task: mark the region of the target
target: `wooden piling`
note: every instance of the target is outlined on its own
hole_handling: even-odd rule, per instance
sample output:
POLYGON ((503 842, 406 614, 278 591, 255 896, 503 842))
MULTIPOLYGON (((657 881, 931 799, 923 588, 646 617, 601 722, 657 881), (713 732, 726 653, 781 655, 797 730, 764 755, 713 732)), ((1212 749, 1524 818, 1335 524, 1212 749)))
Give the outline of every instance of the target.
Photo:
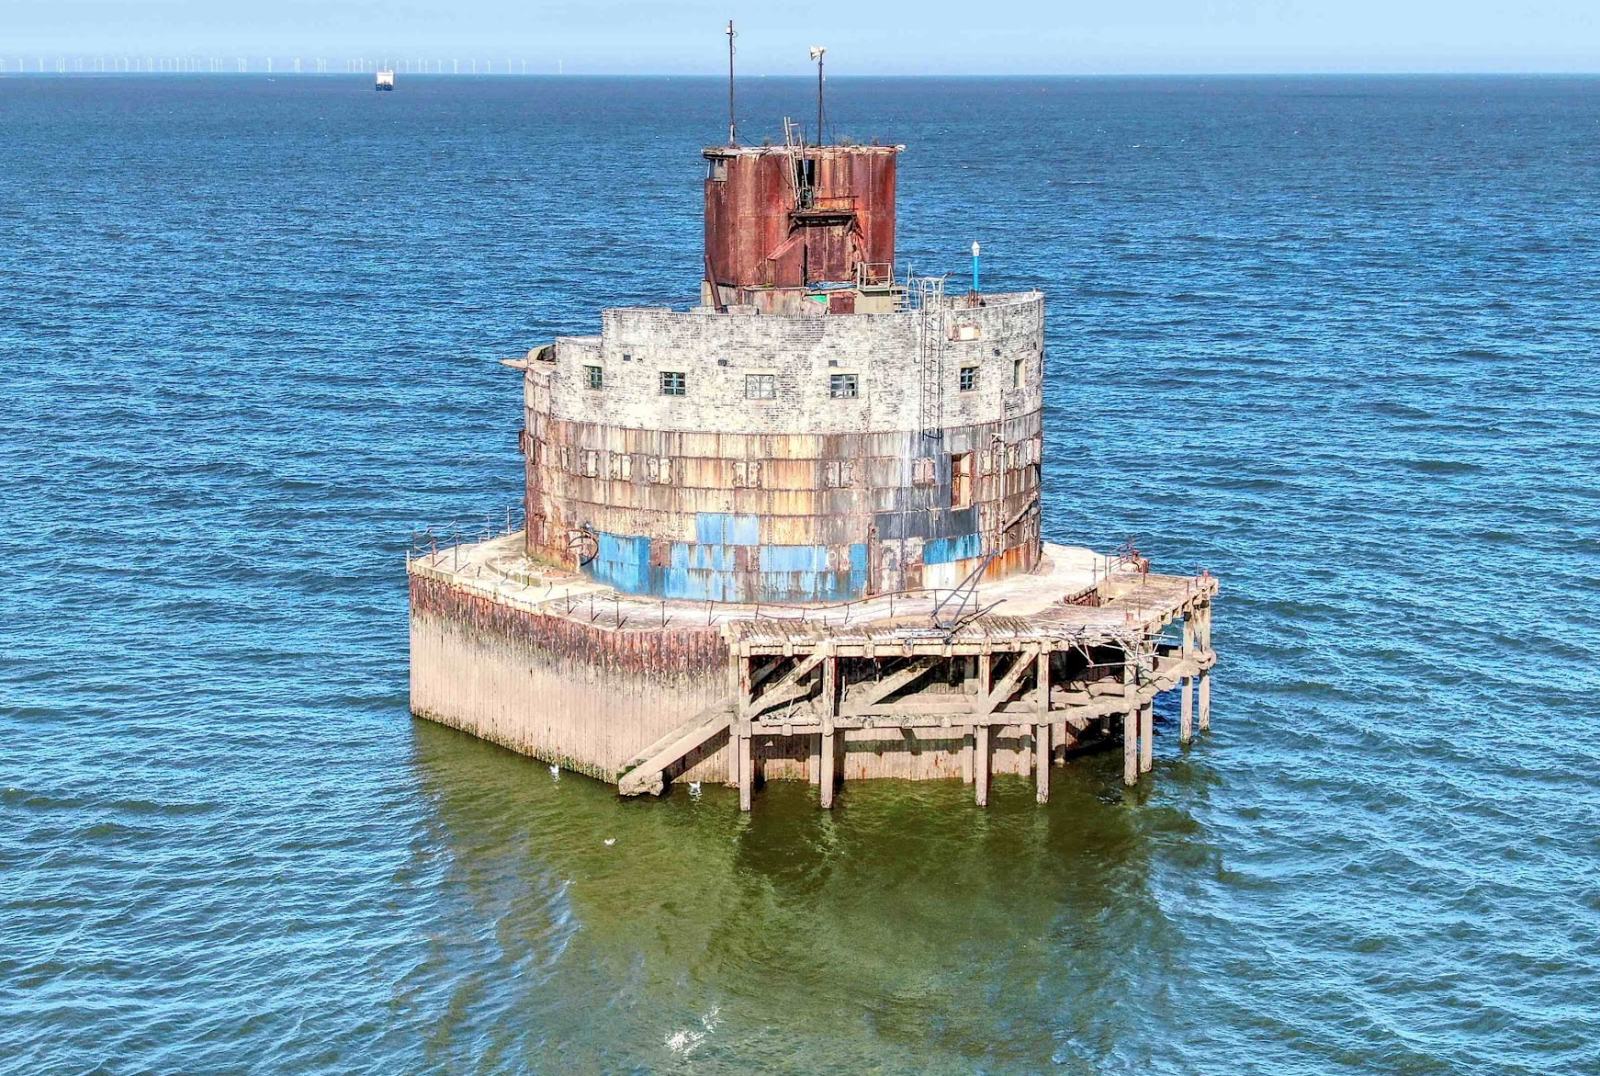
POLYGON ((1050 651, 1048 646, 1042 646, 1036 661, 1037 709, 1041 720, 1047 719, 1050 706, 1050 651))
POLYGON ((1049 798, 1051 726, 1045 722, 1041 722, 1035 726, 1035 758, 1036 798, 1038 803, 1047 803, 1049 798))
POLYGON ((1125 651, 1125 663, 1123 673, 1125 710, 1123 716, 1124 781, 1127 786, 1136 785, 1138 778, 1138 717, 1137 678, 1133 654, 1125 651))
POLYGON ((990 772, 990 727, 986 725, 978 725, 975 730, 974 774, 975 782, 975 801, 978 806, 987 806, 990 772))
MULTIPOLYGON (((1199 675, 1198 695, 1199 729, 1203 732, 1209 730, 1210 720, 1210 689, 1209 670, 1202 670, 1199 675)), ((1212 637, 1211 624, 1212 608, 1208 601, 1200 610, 1199 622, 1197 626, 1199 631, 1199 644, 1203 654, 1210 655, 1212 647, 1212 637)))
POLYGON ((731 647, 728 662, 728 692, 736 702, 734 717, 729 729, 726 753, 726 786, 735 787, 739 784, 739 768, 738 729, 740 713, 748 698, 743 692, 743 685, 748 681, 745 669, 748 659, 737 647, 731 647))
POLYGON ((1194 683, 1193 677, 1182 677, 1179 683, 1180 697, 1180 743, 1187 744, 1193 740, 1194 683))
POLYGON ((839 701, 838 660, 830 645, 828 655, 823 664, 822 706, 823 710, 822 733, 819 739, 819 770, 820 804, 823 809, 831 809, 833 803, 838 746, 833 721, 838 716, 839 701))
MULTIPOLYGON (((1180 679, 1180 743, 1187 744, 1193 739, 1193 677, 1186 675, 1180 679)), ((1184 617, 1181 656, 1185 665, 1193 660, 1194 652, 1194 615, 1192 611, 1184 617)))
POLYGON ((825 719, 821 736, 820 765, 820 804, 823 809, 831 809, 833 804, 835 780, 835 766, 837 751, 836 736, 832 722, 825 719))
POLYGON ((1139 727, 1140 750, 1139 765, 1140 772, 1150 772, 1153 766, 1153 701, 1148 701, 1140 708, 1139 727))
POLYGON ((962 778, 964 784, 972 784, 974 780, 974 731, 969 727, 964 730, 963 737, 963 745, 961 749, 962 778))
POLYGON ((751 728, 748 722, 741 722, 737 742, 739 781, 739 793, 740 811, 747 812, 752 809, 754 776, 752 754, 751 728))

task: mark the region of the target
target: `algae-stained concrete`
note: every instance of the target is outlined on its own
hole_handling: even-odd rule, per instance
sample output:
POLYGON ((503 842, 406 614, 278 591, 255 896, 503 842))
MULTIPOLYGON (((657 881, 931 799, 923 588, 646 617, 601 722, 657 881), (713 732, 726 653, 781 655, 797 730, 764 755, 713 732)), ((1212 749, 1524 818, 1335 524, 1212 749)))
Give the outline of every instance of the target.
MULTIPOLYGON (((742 623, 866 624, 886 632, 919 634, 938 596, 885 596, 843 607, 769 609, 720 603, 673 601, 623 594, 583 575, 541 565, 526 557, 521 533, 429 554, 411 561, 411 708, 416 715, 480 736, 508 748, 611 783, 651 745, 715 708, 738 690, 725 632, 742 623)), ((843 779, 969 779, 967 742, 959 728, 841 728, 837 773, 843 779)), ((1021 617, 1036 616, 1097 582, 1108 593, 1137 594, 1144 586, 1117 575, 1116 560, 1082 549, 1050 545, 1037 571, 981 583, 975 604, 1021 617)), ((751 736, 752 765, 763 779, 821 780, 821 736, 800 734, 751 736)), ((664 778, 736 782, 737 771, 726 731, 719 731, 665 772, 664 778)), ((1034 766, 1036 725, 1023 720, 991 729, 991 772, 1027 775, 1034 766)))

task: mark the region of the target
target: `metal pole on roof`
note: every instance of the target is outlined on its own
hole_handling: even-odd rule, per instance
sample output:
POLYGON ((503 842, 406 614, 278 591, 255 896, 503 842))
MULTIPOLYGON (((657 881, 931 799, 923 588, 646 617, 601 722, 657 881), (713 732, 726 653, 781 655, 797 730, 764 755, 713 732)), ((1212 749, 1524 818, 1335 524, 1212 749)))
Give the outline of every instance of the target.
POLYGON ((826 51, 825 47, 812 46, 809 50, 810 58, 816 61, 818 66, 817 115, 816 137, 815 144, 820 148, 823 144, 823 91, 824 87, 823 66, 823 58, 826 51))
POLYGON ((730 18, 726 31, 729 41, 729 128, 728 143, 730 148, 736 146, 735 95, 734 76, 734 58, 735 52, 734 39, 736 35, 733 22, 730 18))

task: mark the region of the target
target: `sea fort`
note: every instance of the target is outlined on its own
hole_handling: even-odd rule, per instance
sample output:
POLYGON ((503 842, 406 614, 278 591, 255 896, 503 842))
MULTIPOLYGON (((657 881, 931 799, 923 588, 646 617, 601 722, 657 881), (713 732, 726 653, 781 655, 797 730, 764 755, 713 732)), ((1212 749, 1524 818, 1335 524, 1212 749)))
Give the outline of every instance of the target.
POLYGON ((622 794, 660 793, 674 780, 736 785, 745 811, 764 780, 811 781, 824 808, 853 780, 964 780, 985 805, 993 773, 1033 776, 1039 802, 1049 799, 1051 771, 1084 750, 1121 745, 1127 784, 1151 769, 1154 697, 1177 690, 1183 741, 1209 725, 1214 576, 1159 574, 1131 545, 1111 553, 1044 542, 1041 532, 1045 296, 1040 291, 983 292, 973 244, 971 288, 895 270, 896 164, 904 146, 814 143, 787 121, 782 145, 721 147, 704 149, 704 243, 698 301, 687 307, 605 309, 597 336, 560 336, 511 361, 524 390, 525 525, 484 541, 417 548, 409 560, 412 712, 616 786, 622 794))

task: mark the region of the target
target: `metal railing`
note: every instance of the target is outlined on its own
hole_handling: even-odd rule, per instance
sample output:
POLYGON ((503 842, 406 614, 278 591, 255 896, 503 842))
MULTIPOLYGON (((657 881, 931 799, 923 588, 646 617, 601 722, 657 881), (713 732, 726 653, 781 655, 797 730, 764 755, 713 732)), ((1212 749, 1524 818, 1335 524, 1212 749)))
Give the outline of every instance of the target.
POLYGON ((470 546, 510 535, 525 528, 525 508, 521 504, 504 509, 503 521, 498 513, 486 514, 482 526, 473 525, 469 529, 455 521, 442 525, 430 525, 420 530, 412 529, 406 556, 408 563, 412 558, 438 560, 441 543, 447 552, 453 552, 459 567, 459 552, 463 546, 470 546))

